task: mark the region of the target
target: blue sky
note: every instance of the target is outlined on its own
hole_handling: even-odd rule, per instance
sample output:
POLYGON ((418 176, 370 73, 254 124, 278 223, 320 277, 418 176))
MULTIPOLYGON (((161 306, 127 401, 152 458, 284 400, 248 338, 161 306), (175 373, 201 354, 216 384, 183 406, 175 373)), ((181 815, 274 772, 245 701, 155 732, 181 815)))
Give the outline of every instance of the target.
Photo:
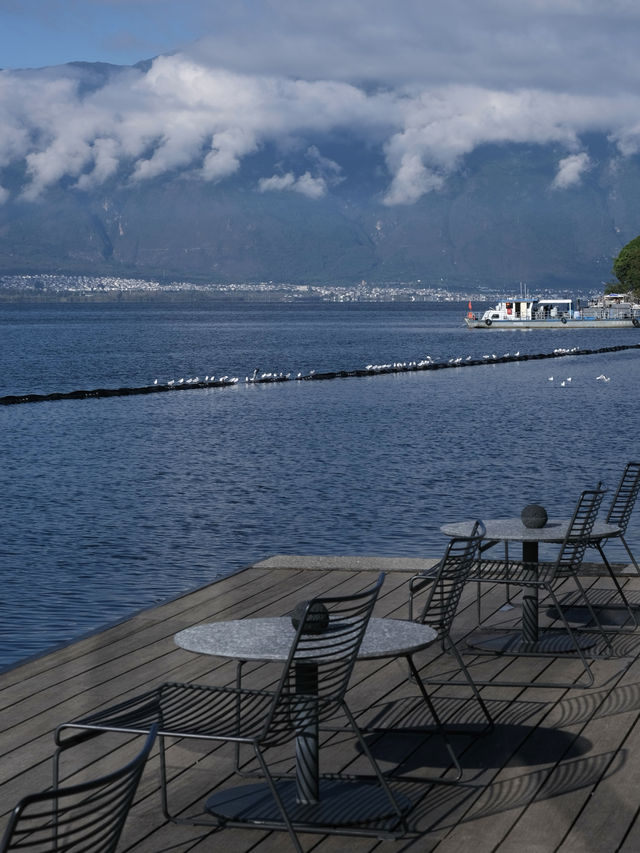
POLYGON ((165 0, 24 0, 0 0, 0 68, 42 67, 74 61, 99 61, 117 64, 132 64, 164 52, 170 52, 196 39, 202 34, 200 11, 203 7, 202 2, 165 0))
POLYGON ((549 191, 571 191, 593 168, 584 141, 590 133, 606 134, 613 152, 610 168, 617 168, 621 159, 640 155, 640 4, 635 0, 322 0, 87 0, 0 0, 0 100, 0 205, 14 195, 34 201, 63 178, 76 190, 89 190, 123 173, 131 183, 177 172, 215 184, 242 168, 243 160, 267 144, 284 151, 305 141, 308 167, 299 174, 276 172, 262 176, 257 186, 264 192, 298 192, 317 200, 347 177, 320 147, 329 134, 346 132, 364 145, 378 145, 390 178, 384 204, 412 204, 428 192, 438 192, 478 145, 516 143, 555 146, 558 170, 550 179, 549 191), (151 66, 87 78, 86 73, 62 64, 79 60, 129 66, 155 57, 151 66), (2 187, 2 169, 15 165, 12 175, 24 175, 23 187, 2 187))

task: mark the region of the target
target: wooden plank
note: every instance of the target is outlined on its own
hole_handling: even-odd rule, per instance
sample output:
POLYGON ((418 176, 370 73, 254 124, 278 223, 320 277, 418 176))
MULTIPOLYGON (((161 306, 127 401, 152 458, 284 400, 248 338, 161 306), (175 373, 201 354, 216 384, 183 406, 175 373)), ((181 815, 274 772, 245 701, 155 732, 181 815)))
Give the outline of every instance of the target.
MULTIPOLYGON (((532 685, 554 678, 578 678, 581 666, 575 659, 493 656, 466 650, 465 658, 477 680, 492 682, 481 690, 497 722, 494 732, 483 737, 457 733, 450 737, 465 771, 463 785, 429 784, 429 777, 451 779, 451 762, 440 737, 432 732, 366 736, 382 767, 402 777, 392 783, 415 801, 409 832, 396 849, 445 852, 508 853, 520 849, 574 853, 617 848, 629 853, 640 846, 635 790, 640 782, 640 725, 636 720, 640 702, 640 632, 616 639, 616 652, 625 657, 594 661, 597 685, 589 690, 501 686, 500 680, 522 680, 532 685)), ((343 594, 367 587, 380 569, 387 572, 375 615, 406 619, 408 577, 434 561, 357 557, 301 557, 279 554, 220 581, 135 615, 130 619, 3 673, 0 677, 0 791, 4 816, 22 794, 49 785, 54 727, 59 723, 142 691, 163 680, 233 682, 235 663, 185 652, 174 645, 173 635, 184 627, 213 620, 287 614, 300 601, 322 594, 343 594)), ((233 850, 262 853, 290 848, 286 834, 242 829, 213 830, 166 824, 159 811, 157 749, 149 760, 120 849, 137 853, 161 853, 166 850, 204 853, 222 844, 233 850)), ((402 660, 358 661, 347 698, 361 724, 384 720, 420 722, 430 726, 431 720, 402 660)), ((168 755, 174 802, 190 807, 198 803, 209 788, 237 785, 231 749, 180 741, 171 746, 168 755)), ((428 686, 439 713, 451 724, 482 722, 478 707, 467 686, 448 684, 428 686)), ((327 734, 322 749, 322 765, 336 772, 368 772, 367 763, 348 734, 327 734)), ((303 846, 318 853, 369 852, 381 847, 377 839, 303 834, 303 846)), ((504 587, 482 586, 482 611, 489 624, 519 624, 520 608, 504 610, 504 587)), ((461 680, 452 658, 436 644, 416 656, 416 663, 429 675, 461 680)), ((461 648, 477 626, 475 584, 465 588, 453 630, 461 648)), ((86 754, 74 756, 67 769, 90 774, 102 749, 97 738, 86 754)), ((267 686, 276 677, 274 665, 250 665, 244 672, 248 682, 267 686)), ((115 767, 131 752, 125 736, 114 745, 106 761, 115 767)), ((292 768, 292 751, 284 750, 274 757, 279 767, 292 768)), ((604 583, 594 571, 584 582, 598 588, 604 583)), ((638 581, 626 582, 633 593, 638 581)))

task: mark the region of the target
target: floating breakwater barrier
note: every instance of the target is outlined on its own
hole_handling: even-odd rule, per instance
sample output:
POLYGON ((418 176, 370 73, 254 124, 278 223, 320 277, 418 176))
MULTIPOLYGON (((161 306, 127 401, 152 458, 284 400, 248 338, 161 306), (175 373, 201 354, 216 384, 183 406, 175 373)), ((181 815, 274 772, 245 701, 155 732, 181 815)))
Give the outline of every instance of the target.
MULTIPOLYGON (((244 379, 246 384, 266 384, 293 381, 323 381, 344 378, 369 377, 377 375, 469 367, 485 366, 489 364, 511 363, 570 356, 602 354, 625 350, 640 349, 640 344, 630 344, 591 349, 575 348, 554 350, 550 353, 489 355, 473 358, 469 356, 464 360, 460 357, 443 362, 437 362, 427 358, 420 361, 400 362, 385 364, 370 364, 361 369, 321 372, 311 371, 307 374, 257 373, 244 379)), ((231 387, 239 384, 239 378, 224 376, 219 378, 192 379, 153 384, 139 387, 107 388, 38 394, 9 395, 0 397, 0 405, 9 405, 64 400, 100 398, 183 391, 199 389, 231 387)))

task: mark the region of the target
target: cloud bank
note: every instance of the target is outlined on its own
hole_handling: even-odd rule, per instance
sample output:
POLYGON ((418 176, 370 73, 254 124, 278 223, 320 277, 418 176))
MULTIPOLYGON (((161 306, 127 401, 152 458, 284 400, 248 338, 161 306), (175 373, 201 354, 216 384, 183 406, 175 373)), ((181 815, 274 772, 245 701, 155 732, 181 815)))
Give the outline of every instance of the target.
MULTIPOLYGON (((187 1, 180 8, 206 35, 183 50, 138 67, 122 67, 88 86, 85 69, 77 65, 0 72, 0 204, 13 197, 34 201, 62 180, 74 191, 88 191, 116 179, 129 185, 176 174, 215 184, 239 171, 245 159, 267 145, 285 148, 304 139, 309 167, 300 173, 276 168, 256 180, 256 192, 299 192, 311 200, 324 197, 349 174, 323 153, 321 140, 334 133, 348 134, 357 144, 377 145, 387 166, 387 188, 380 200, 388 206, 414 203, 427 193, 439 191, 474 149, 485 144, 553 144, 558 149, 557 172, 549 177, 549 189, 568 192, 583 180, 591 165, 582 140, 591 132, 606 134, 621 157, 635 156, 640 151, 639 36, 640 8, 625 0, 614 0, 602 11, 596 0, 454 0, 437 5, 407 0, 391 5, 381 0, 328 0, 321 8, 288 0, 228 3, 187 1), (18 188, 8 192, 7 166, 25 175, 18 188)), ((93 0, 82 8, 120 6, 119 0, 93 0)), ((153 3, 131 0, 132 6, 152 8, 153 3)))

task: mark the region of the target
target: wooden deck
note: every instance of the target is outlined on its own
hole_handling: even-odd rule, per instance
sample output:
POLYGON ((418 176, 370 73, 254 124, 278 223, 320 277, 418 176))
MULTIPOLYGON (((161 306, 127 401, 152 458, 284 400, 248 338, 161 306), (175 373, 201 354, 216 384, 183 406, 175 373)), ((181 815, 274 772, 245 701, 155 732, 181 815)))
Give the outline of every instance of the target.
MULTIPOLYGON (((478 656, 466 650, 474 677, 482 681, 524 679, 533 685, 525 688, 488 685, 481 689, 497 723, 492 734, 455 734, 452 739, 465 771, 461 784, 451 785, 452 773, 440 739, 435 734, 371 736, 370 744, 383 769, 404 777, 394 784, 415 801, 408 835, 396 841, 305 834, 300 838, 305 849, 317 852, 386 850, 490 853, 609 851, 632 853, 640 849, 640 725, 640 630, 616 641, 617 656, 593 661, 596 685, 588 690, 535 687, 536 681, 578 678, 581 668, 572 657, 559 658, 478 656)), ((55 725, 139 692, 163 680, 232 683, 235 663, 189 653, 174 646, 173 635, 183 628, 207 621, 286 614, 300 601, 321 593, 346 593, 369 586, 380 569, 389 571, 374 615, 407 618, 407 578, 432 561, 372 558, 272 557, 226 579, 139 614, 134 618, 0 674, 0 781, 2 830, 8 812, 22 795, 49 785, 55 725)), ((209 853, 216 850, 263 853, 292 849, 287 833, 226 828, 219 831, 164 822, 159 807, 157 749, 153 752, 145 771, 119 850, 140 853, 209 853)), ((399 660, 358 662, 348 700, 362 722, 430 724, 428 716, 399 660)), ((213 788, 234 785, 233 750, 224 746, 202 751, 201 744, 180 742, 169 749, 173 804, 192 812, 213 788)), ((334 734, 324 743, 321 755, 324 771, 369 772, 349 737, 334 734)), ((454 723, 481 723, 481 718, 465 687, 432 688, 438 709, 454 723)), ((95 751, 112 750, 108 760, 121 763, 135 745, 120 736, 105 735, 77 748, 78 763, 96 773, 95 751)), ((483 613, 501 625, 519 618, 519 608, 504 611, 504 591, 489 587, 483 594, 483 613)), ((468 587, 453 631, 464 649, 464 638, 476 625, 475 588, 468 587)), ((418 664, 457 677, 451 658, 435 646, 419 656, 418 664)), ((264 685, 273 677, 273 665, 247 667, 250 682, 264 685)), ((291 767, 291 755, 278 755, 279 767, 291 767)), ((588 583, 601 587, 607 583, 594 572, 588 583)), ((637 579, 625 579, 630 589, 640 590, 637 579)))

